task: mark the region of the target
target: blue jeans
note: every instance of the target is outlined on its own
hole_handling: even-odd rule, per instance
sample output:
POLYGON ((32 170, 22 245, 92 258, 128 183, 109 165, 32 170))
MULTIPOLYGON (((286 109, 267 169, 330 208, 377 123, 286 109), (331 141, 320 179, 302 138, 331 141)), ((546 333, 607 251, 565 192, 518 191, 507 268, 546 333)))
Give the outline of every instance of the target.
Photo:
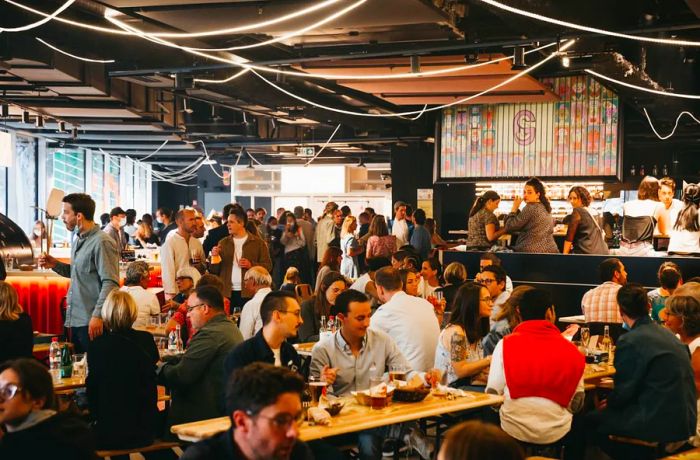
POLYGON ((74 346, 74 353, 87 353, 90 340, 89 335, 88 326, 83 326, 81 327, 70 327, 69 330, 70 336, 70 340, 74 346))

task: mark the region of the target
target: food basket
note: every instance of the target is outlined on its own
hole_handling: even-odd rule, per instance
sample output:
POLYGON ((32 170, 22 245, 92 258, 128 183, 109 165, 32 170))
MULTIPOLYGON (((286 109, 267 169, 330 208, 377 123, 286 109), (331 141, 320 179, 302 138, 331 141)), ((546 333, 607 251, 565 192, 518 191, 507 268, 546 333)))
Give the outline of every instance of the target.
POLYGON ((417 388, 396 388, 393 393, 393 397, 394 401, 401 402, 419 402, 424 400, 430 392, 430 388, 422 387, 417 388))

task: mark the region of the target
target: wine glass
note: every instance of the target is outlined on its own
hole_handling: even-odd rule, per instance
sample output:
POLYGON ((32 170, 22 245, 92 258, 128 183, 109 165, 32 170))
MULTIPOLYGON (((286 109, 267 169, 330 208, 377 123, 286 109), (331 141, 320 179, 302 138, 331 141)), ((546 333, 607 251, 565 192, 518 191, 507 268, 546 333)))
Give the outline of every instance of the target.
POLYGON ((588 355, 590 339, 590 331, 589 327, 581 327, 580 331, 581 341, 586 353, 586 355, 588 355))

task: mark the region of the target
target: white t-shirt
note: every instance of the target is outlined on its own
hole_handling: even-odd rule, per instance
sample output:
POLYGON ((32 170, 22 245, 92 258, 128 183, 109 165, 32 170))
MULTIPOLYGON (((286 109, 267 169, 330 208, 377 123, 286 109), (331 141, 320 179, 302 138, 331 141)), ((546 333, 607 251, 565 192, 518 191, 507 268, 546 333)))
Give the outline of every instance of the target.
POLYGON ((151 315, 155 315, 160 313, 160 305, 156 295, 140 286, 124 286, 119 289, 122 291, 128 292, 134 300, 138 309, 137 318, 131 327, 143 327, 148 326, 150 322, 149 319, 151 315))
POLYGON ((426 299, 429 297, 434 295, 435 290, 439 288, 439 285, 434 287, 429 284, 428 282, 421 278, 418 285, 418 293, 419 297, 426 299))
POLYGON ((239 260, 242 258, 243 246, 246 241, 248 237, 246 232, 246 236, 239 238, 233 238, 234 246, 234 258, 232 268, 232 289, 235 291, 242 291, 242 270, 239 264, 239 260))
POLYGON ((371 279, 369 273, 366 273, 362 275, 356 280, 354 282, 350 287, 349 289, 352 289, 360 292, 365 293, 366 286, 369 281, 371 281, 371 279))
POLYGON ((271 349, 273 353, 275 361, 274 362, 274 366, 279 367, 281 367, 282 363, 281 362, 281 348, 276 348, 278 349, 271 349))
POLYGON ((396 236, 397 240, 396 245, 397 249, 409 243, 409 232, 407 223, 405 219, 401 220, 397 220, 395 219, 392 226, 392 235, 396 236))

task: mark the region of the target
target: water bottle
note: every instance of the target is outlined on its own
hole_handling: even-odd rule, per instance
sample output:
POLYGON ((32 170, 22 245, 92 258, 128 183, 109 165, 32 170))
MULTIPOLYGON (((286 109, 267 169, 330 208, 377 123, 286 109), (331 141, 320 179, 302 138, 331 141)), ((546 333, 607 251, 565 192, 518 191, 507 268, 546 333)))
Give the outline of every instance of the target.
POLYGON ((328 334, 327 327, 326 317, 325 315, 321 315, 319 326, 319 340, 323 340, 328 334))
POLYGON ((329 318, 327 326, 327 331, 328 331, 332 334, 336 332, 335 316, 331 315, 329 318))
POLYGON ((60 345, 58 341, 58 337, 53 337, 49 349, 49 353, 50 373, 54 381, 60 380, 61 354, 61 350, 60 345))
POLYGON ((168 339, 168 351, 172 353, 176 353, 177 351, 177 343, 178 341, 177 336, 178 332, 177 333, 177 327, 176 330, 172 330, 169 334, 168 339))
POLYGON ((175 331, 176 333, 176 350, 179 354, 180 353, 184 352, 184 344, 181 335, 181 326, 178 324, 175 331))

